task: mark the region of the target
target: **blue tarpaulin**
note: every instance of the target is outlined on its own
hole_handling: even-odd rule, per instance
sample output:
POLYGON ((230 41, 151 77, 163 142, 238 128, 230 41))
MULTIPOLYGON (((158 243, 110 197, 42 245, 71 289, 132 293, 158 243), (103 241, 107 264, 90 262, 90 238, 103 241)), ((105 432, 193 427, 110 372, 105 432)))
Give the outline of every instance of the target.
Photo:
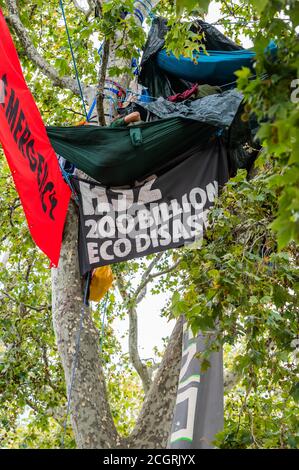
POLYGON ((175 76, 191 82, 203 83, 208 83, 211 85, 223 85, 236 80, 235 72, 243 67, 247 67, 252 68, 255 55, 253 51, 242 50, 232 51, 207 51, 207 53, 194 51, 194 61, 188 58, 182 56, 178 58, 171 53, 169 55, 163 48, 157 55, 157 64, 162 70, 175 76))

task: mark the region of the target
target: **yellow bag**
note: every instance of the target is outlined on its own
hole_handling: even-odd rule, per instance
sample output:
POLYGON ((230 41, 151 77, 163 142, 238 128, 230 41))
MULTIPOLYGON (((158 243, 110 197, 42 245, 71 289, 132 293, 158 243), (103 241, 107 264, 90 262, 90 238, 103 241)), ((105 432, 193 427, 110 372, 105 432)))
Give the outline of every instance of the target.
POLYGON ((91 281, 90 286, 89 300, 97 302, 101 300, 112 285, 113 281, 113 274, 112 270, 110 266, 100 267, 95 269, 93 273, 91 281))

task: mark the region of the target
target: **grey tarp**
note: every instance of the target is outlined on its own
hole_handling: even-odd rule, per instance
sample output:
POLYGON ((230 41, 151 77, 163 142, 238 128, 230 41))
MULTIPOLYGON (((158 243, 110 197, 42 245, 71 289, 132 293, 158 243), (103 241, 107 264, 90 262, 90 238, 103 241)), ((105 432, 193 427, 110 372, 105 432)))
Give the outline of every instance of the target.
MULTIPOLYGON (((230 168, 231 174, 235 174, 239 168, 243 168, 250 169, 257 155, 257 151, 251 151, 250 149, 253 145, 253 140, 257 129, 257 125, 253 116, 249 122, 242 122, 242 116, 244 109, 242 102, 243 96, 236 88, 222 93, 210 95, 193 101, 186 101, 178 103, 171 102, 161 97, 158 100, 146 103, 137 101, 138 108, 150 112, 153 119, 158 119, 167 118, 171 116, 190 119, 218 127, 219 132, 223 134, 227 145, 230 168)), ((255 144, 258 150, 258 145, 255 144)))
POLYGON ((138 102, 139 105, 160 118, 178 117, 187 118, 218 127, 229 127, 234 119, 243 99, 242 93, 234 89, 218 94, 214 94, 192 101, 186 101, 182 103, 177 103, 171 102, 161 97, 154 101, 146 103, 144 102, 138 102))

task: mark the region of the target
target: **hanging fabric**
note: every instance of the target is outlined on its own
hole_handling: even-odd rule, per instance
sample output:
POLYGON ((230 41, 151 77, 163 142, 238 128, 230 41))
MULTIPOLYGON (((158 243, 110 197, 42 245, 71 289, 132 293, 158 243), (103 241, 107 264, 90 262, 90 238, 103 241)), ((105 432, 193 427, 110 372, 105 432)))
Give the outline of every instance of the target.
POLYGON ((56 156, 48 138, 40 115, 33 98, 25 82, 16 50, 1 10, 0 11, 0 86, 2 98, 0 105, 0 139, 18 192, 22 203, 32 237, 41 250, 49 257, 53 265, 57 266, 59 258, 62 240, 62 234, 70 197, 70 191, 61 174, 56 156))
POLYGON ((162 167, 171 166, 177 157, 196 144, 204 146, 220 130, 229 129, 242 101, 242 95, 233 90, 222 94, 208 96, 200 100, 194 101, 188 108, 182 103, 172 103, 166 100, 162 102, 139 103, 149 110, 154 109, 156 114, 162 113, 165 117, 178 116, 123 128, 106 128, 95 126, 69 127, 47 127, 47 133, 56 152, 91 177, 104 185, 120 186, 133 184, 135 180, 143 178, 162 167))

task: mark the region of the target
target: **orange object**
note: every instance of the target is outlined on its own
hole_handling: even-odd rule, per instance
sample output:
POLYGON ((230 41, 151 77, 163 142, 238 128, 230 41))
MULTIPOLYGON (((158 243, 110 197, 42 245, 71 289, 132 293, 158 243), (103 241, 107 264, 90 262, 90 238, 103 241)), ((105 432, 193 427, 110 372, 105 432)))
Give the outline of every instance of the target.
POLYGON ((112 270, 110 266, 103 266, 105 267, 96 268, 93 272, 92 279, 91 279, 89 299, 91 301, 99 302, 101 300, 111 287, 113 282, 113 274, 112 270))

